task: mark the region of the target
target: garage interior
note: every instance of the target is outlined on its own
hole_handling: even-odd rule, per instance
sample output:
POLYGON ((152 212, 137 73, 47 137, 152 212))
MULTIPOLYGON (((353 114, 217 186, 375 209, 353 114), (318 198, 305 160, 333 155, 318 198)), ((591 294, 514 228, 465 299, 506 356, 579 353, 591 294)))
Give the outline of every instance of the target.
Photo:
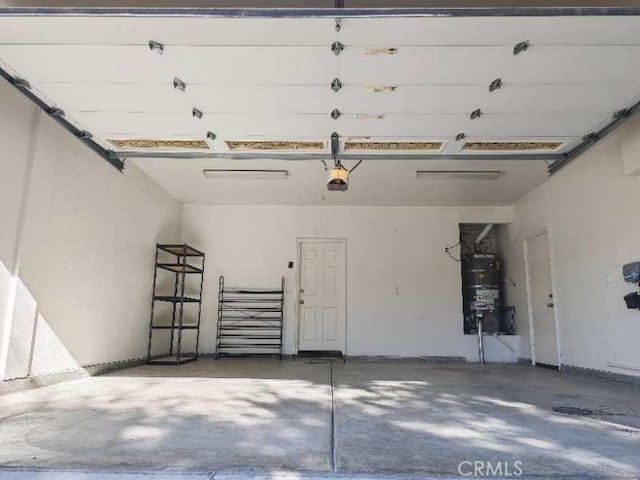
POLYGON ((97 478, 143 474, 173 475, 177 478, 454 478, 458 477, 583 478, 640 478, 640 257, 637 207, 640 159, 640 8, 631 4, 587 6, 410 5, 336 1, 298 4, 108 5, 97 6, 0 2, 0 225, 0 478, 97 478))

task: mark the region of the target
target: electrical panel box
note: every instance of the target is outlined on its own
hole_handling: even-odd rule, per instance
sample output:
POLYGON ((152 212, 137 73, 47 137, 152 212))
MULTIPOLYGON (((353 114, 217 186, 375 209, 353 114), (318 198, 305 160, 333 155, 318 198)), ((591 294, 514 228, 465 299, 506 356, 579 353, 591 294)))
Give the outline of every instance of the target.
POLYGON ((625 282, 636 283, 640 283, 640 262, 633 262, 623 266, 623 274, 625 282))

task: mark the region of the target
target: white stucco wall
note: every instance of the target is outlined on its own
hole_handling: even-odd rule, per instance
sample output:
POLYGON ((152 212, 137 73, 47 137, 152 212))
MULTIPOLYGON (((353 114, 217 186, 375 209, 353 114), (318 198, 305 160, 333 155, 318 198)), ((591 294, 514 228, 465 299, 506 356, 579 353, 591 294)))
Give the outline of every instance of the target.
POLYGON ((0 204, 0 324, 1 366, 5 367, 4 378, 14 378, 101 363, 141 357, 146 353, 146 345, 155 241, 174 242, 180 239, 181 205, 133 165, 129 165, 124 176, 71 136, 46 115, 42 115, 33 146, 33 170, 29 177, 29 154, 36 108, 2 80, 0 84, 0 187, 3 199, 0 204), (15 302, 10 302, 15 251, 19 252, 19 274, 15 279, 15 302), (22 210, 25 214, 23 240, 17 245, 17 234, 22 210), (23 203, 25 185, 30 185, 28 195, 23 203))
POLYGON ((508 300, 517 306, 521 320, 519 324, 522 356, 530 358, 523 248, 523 238, 544 228, 550 229, 554 261, 552 267, 557 290, 554 301, 559 324, 561 356, 564 364, 640 376, 640 350, 637 345, 640 334, 640 311, 627 310, 622 297, 637 287, 622 280, 622 264, 640 260, 640 218, 638 214, 640 178, 627 175, 635 171, 629 166, 640 157, 640 119, 636 118, 624 125, 621 129, 555 175, 551 179, 515 204, 513 222, 509 228, 507 270, 518 286, 508 288, 508 300))
POLYGON ((25 106, 22 96, 9 90, 2 81, 0 88, 0 162, 1 166, 0 175, 0 324, 0 346, 7 338, 8 334, 5 330, 8 303, 12 288, 11 273, 14 267, 18 229, 20 223, 21 207, 27 172, 27 167, 32 131, 36 110, 25 106))
MULTIPOLYGON (((458 242, 458 222, 509 222, 511 215, 510 207, 480 208, 361 207, 232 206, 185 205, 183 213, 183 239, 204 250, 208 256, 203 313, 202 351, 212 352, 215 344, 218 276, 224 274, 227 284, 246 286, 277 286, 281 276, 286 275, 285 353, 295 353, 297 269, 286 269, 289 261, 297 262, 296 239, 302 237, 345 238, 347 245, 347 355, 420 356, 461 356, 477 360, 477 337, 463 335, 460 264, 451 260, 443 249, 458 242)), ((513 354, 493 339, 487 339, 487 360, 514 359, 513 354)))

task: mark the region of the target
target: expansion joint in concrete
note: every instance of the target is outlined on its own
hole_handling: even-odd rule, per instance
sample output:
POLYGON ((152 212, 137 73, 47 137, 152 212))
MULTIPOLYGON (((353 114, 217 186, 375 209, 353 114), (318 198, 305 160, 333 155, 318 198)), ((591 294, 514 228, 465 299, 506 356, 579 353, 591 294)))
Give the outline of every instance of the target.
POLYGON ((333 370, 333 363, 331 362, 329 363, 330 369, 330 392, 331 414, 331 468, 333 472, 337 472, 336 449, 336 439, 335 416, 335 402, 334 393, 333 370))

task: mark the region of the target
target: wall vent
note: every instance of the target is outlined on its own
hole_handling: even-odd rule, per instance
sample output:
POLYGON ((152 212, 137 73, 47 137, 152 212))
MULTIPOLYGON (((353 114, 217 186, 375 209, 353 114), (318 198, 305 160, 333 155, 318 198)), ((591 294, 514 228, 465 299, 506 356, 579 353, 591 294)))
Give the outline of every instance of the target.
POLYGON ((531 142, 466 142, 463 147, 464 150, 479 151, 520 151, 543 150, 548 150, 555 151, 563 145, 563 142, 548 142, 535 141, 531 142))
POLYGON ((208 149, 210 148, 207 142, 203 140, 169 140, 147 139, 109 139, 108 141, 115 146, 119 148, 142 149, 208 149))
POLYGON ((292 151, 309 150, 325 150, 325 144, 321 141, 225 141, 230 151, 243 151, 266 150, 288 150, 292 151))
POLYGON ((452 170, 448 171, 442 170, 419 170, 415 172, 415 178, 418 180, 486 180, 493 181, 497 180, 504 175, 504 171, 492 170, 452 170))
POLYGON ((345 151, 354 150, 364 151, 368 150, 379 151, 437 151, 441 149, 443 145, 443 142, 413 142, 409 141, 387 142, 350 141, 346 141, 344 146, 345 151))

